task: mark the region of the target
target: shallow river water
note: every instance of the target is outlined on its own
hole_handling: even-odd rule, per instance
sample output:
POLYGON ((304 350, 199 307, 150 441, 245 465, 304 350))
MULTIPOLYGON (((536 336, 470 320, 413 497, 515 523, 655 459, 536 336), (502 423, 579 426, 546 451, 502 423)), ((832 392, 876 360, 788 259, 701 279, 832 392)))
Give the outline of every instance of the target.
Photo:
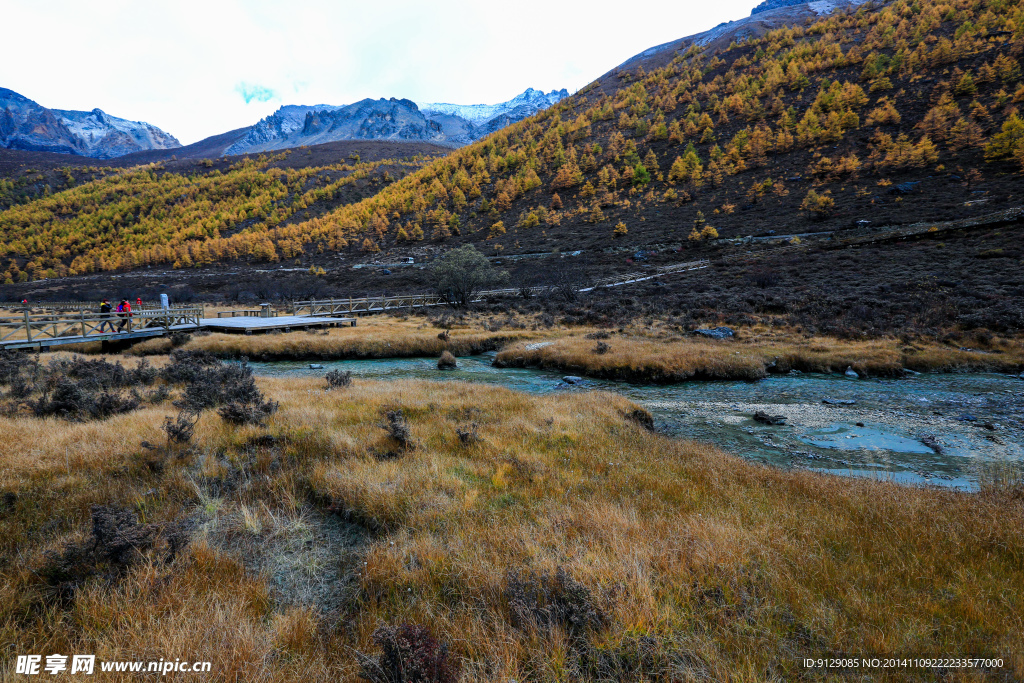
POLYGON ((710 442, 743 457, 784 467, 801 467, 845 475, 866 476, 912 484, 929 484, 974 490, 984 478, 1024 471, 1024 380, 995 374, 923 374, 904 379, 850 379, 840 375, 792 374, 758 381, 688 382, 669 385, 644 385, 588 379, 579 387, 565 383, 560 373, 530 369, 502 369, 491 366, 493 354, 459 358, 457 371, 439 372, 434 358, 320 362, 324 369, 310 369, 308 362, 281 361, 251 364, 257 375, 318 377, 333 369, 350 370, 356 378, 368 379, 423 379, 441 381, 461 380, 492 384, 537 394, 598 389, 619 393, 646 407, 655 417, 657 428, 673 436, 710 442), (768 426, 752 420, 758 410, 788 418, 784 426, 768 426))

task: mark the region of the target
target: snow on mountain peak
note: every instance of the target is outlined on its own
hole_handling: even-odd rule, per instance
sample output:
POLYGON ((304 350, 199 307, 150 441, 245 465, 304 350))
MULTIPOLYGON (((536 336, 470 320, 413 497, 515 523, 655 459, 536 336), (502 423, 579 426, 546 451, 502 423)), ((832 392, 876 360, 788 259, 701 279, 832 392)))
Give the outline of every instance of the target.
POLYGON ((524 92, 505 102, 494 104, 484 104, 462 105, 446 103, 418 103, 419 108, 426 116, 440 114, 457 116, 477 125, 484 123, 524 105, 532 107, 537 111, 544 109, 568 96, 569 92, 565 88, 559 91, 553 90, 548 94, 528 87, 524 92))

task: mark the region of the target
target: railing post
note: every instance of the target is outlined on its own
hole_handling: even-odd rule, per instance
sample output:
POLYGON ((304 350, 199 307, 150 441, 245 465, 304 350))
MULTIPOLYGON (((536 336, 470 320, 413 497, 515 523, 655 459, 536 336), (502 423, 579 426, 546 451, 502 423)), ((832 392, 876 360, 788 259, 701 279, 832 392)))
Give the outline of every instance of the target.
POLYGON ((24 312, 24 318, 26 329, 27 341, 32 342, 31 326, 29 313, 27 307, 24 312))
POLYGON ((82 337, 87 336, 86 331, 85 317, 85 313, 84 309, 80 312, 81 320, 81 327, 82 337))

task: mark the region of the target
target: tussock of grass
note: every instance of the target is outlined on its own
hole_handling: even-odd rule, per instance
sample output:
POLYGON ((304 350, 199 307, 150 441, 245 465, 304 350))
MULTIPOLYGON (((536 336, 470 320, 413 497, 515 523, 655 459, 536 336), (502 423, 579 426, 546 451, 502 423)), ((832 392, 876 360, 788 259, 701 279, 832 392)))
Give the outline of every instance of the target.
POLYGON ((849 366, 863 376, 899 376, 905 369, 921 371, 1018 371, 1024 367, 1024 343, 1007 342, 992 350, 968 351, 933 343, 909 345, 894 339, 881 339, 859 342, 816 337, 805 339, 794 337, 769 338, 744 335, 735 340, 713 341, 691 337, 667 336, 656 338, 648 336, 614 336, 598 349, 593 341, 581 336, 564 337, 544 346, 517 343, 499 352, 494 363, 506 367, 538 367, 582 374, 594 377, 644 382, 675 382, 693 379, 730 379, 753 380, 792 370, 823 373, 842 372, 849 366))
MULTIPOLYGON (((541 333, 522 330, 506 330, 491 332, 485 330, 453 329, 447 341, 439 338, 437 329, 385 318, 377 320, 363 319, 357 327, 332 328, 327 334, 299 332, 280 334, 238 335, 218 333, 194 338, 182 348, 192 350, 205 350, 223 358, 247 357, 254 360, 304 360, 355 359, 431 356, 436 357, 446 350, 456 355, 468 355, 496 349, 516 340, 541 336, 541 333)), ((134 347, 141 353, 166 353, 166 346, 150 342, 134 347)))
POLYGON ((587 393, 537 398, 498 388, 460 383, 355 382, 343 392, 324 392, 320 380, 260 379, 260 389, 282 405, 264 427, 232 427, 210 413, 198 423, 192 451, 140 450, 140 439, 160 443, 160 421, 171 406, 148 407, 101 422, 74 424, 30 417, 0 418, 0 481, 5 509, 0 521, 0 638, 26 652, 94 652, 102 658, 187 657, 214 661, 213 680, 335 680, 355 677, 359 664, 354 652, 375 653, 373 634, 381 624, 423 624, 463 662, 463 680, 638 680, 648 675, 661 680, 800 677, 799 657, 841 652, 1000 655, 1012 677, 1024 676, 1024 504, 1017 489, 993 489, 980 496, 757 467, 707 446, 671 440, 643 428, 631 415, 637 406, 616 395, 587 393), (89 579, 62 605, 36 572, 46 551, 83 538, 94 503, 133 508, 144 523, 163 524, 194 514, 206 521, 174 563, 138 563, 117 580, 89 579), (316 572, 315 565, 251 559, 296 544, 274 541, 318 522, 309 507, 359 523, 371 535, 344 560, 349 569, 336 588, 346 597, 329 615, 312 605, 280 600, 273 587, 299 584, 260 572, 316 572), (386 411, 401 408, 415 447, 387 460, 377 456, 394 445, 380 425, 386 411), (456 432, 471 422, 478 437, 466 443, 456 432))

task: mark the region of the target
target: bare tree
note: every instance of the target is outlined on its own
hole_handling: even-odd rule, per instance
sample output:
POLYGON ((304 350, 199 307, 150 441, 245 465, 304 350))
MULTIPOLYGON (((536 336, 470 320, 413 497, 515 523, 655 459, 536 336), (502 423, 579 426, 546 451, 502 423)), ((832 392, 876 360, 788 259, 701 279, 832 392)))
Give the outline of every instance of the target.
POLYGON ((593 280, 590 273, 589 260, 584 254, 579 256, 564 256, 549 267, 550 279, 550 288, 552 295, 570 302, 578 300, 581 290, 592 286, 593 280))

